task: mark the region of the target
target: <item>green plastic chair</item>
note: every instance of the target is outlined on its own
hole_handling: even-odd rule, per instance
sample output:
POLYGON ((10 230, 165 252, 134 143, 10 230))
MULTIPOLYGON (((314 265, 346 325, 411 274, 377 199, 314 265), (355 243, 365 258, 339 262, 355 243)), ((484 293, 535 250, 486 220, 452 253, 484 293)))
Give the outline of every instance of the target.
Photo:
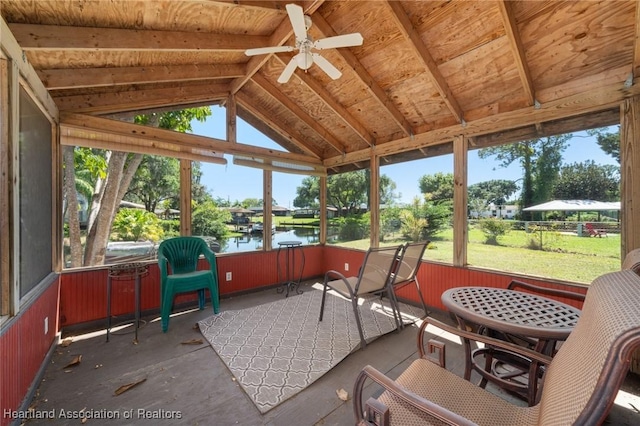
POLYGON ((216 259, 214 254, 203 239, 198 237, 175 237, 163 241, 158 248, 158 263, 161 275, 161 323, 163 332, 167 331, 174 298, 176 294, 192 291, 198 291, 199 310, 204 309, 205 301, 205 289, 209 289, 214 313, 219 313, 219 298, 216 259), (197 270, 198 259, 202 253, 211 267, 206 270, 197 270))

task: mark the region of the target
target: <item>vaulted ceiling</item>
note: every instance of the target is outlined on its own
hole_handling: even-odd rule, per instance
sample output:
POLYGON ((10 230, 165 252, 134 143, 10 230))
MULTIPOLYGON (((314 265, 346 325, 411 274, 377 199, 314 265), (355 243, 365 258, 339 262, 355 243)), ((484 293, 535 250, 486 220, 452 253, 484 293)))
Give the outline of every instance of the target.
POLYGON ((180 141, 196 150, 271 158, 328 169, 330 173, 367 166, 372 154, 379 155, 384 164, 450 152, 450 141, 459 134, 468 137, 471 148, 618 123, 621 101, 640 92, 635 83, 640 64, 637 1, 316 1, 298 2, 262 1, 2 0, 2 17, 59 110, 61 125, 69 129, 90 128, 126 137, 142 137, 135 128, 110 125, 113 118, 137 111, 156 111, 188 106, 223 104, 283 147, 283 153, 251 148, 251 141, 189 139, 180 141), (296 51, 247 57, 245 49, 296 44, 285 4, 298 3, 313 20, 309 33, 314 40, 358 31, 364 39, 363 45, 320 51, 321 55, 341 71, 342 76, 334 81, 315 64, 306 71, 298 68, 287 84, 276 81, 296 51))

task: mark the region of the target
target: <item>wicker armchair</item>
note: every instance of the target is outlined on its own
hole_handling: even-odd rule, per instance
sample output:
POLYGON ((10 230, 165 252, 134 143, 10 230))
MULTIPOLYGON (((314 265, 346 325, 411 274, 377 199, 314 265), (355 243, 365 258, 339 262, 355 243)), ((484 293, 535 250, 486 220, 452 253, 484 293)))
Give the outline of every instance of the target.
POLYGON ((631 355, 640 345, 640 276, 628 269, 603 275, 595 279, 589 288, 580 318, 574 330, 553 359, 515 344, 457 329, 428 318, 422 325, 419 336, 420 359, 413 362, 395 381, 367 365, 359 374, 354 387, 354 411, 357 424, 385 425, 390 424, 415 425, 488 425, 492 426, 537 425, 600 425, 607 416, 621 384, 629 370, 631 355), (425 331, 428 324, 432 324, 450 333, 512 351, 547 365, 539 403, 530 407, 516 406, 456 375, 431 360, 424 351, 425 331), (376 399, 370 398, 363 409, 363 387, 369 378, 383 387, 385 391, 376 399))
POLYGON ((640 247, 627 253, 625 257, 621 268, 624 270, 627 269, 635 271, 636 273, 640 275, 640 247))

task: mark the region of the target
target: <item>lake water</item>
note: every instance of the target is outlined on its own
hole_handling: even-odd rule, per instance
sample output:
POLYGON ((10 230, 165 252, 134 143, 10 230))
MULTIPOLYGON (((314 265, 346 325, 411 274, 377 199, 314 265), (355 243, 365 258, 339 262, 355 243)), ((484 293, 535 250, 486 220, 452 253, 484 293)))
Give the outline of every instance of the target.
MULTIPOLYGON (((311 227, 295 227, 288 229, 278 229, 272 236, 272 247, 277 248, 279 242, 288 241, 299 241, 304 245, 318 244, 319 240, 319 228, 311 227)), ((230 253, 261 250, 263 246, 263 235, 259 233, 245 234, 239 237, 230 238, 225 241, 221 242, 221 253, 230 253)))

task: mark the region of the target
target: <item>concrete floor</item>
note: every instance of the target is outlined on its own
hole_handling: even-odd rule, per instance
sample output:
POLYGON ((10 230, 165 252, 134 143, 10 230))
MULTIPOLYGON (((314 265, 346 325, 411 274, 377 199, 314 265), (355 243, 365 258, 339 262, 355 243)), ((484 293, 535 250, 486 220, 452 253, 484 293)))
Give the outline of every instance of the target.
MULTIPOLYGON (((195 326, 198 321, 212 315, 211 305, 203 311, 191 311, 172 317, 168 332, 162 334, 157 317, 146 318, 150 322, 139 330, 138 344, 133 344, 133 333, 112 335, 108 343, 103 332, 75 335, 70 346, 57 346, 31 406, 37 412, 54 413, 56 419, 33 419, 26 422, 31 425, 71 424, 118 425, 146 423, 156 425, 184 424, 193 425, 354 425, 352 400, 343 401, 337 397, 336 390, 343 389, 351 395, 356 376, 364 365, 369 364, 395 378, 417 355, 416 341, 417 327, 411 326, 379 338, 362 350, 353 353, 305 390, 263 415, 257 409, 237 383, 232 375, 195 326), (75 418, 82 410, 90 414, 104 416, 119 416, 119 419, 75 418), (145 379, 142 383, 117 396, 113 394, 119 387, 145 379), (81 355, 81 363, 72 367, 66 367, 72 360, 81 355), (203 344, 183 344, 201 338, 203 344)), ((275 288, 257 293, 221 300, 221 309, 240 309, 282 298, 275 288)), ((640 415, 632 406, 640 408, 640 400, 632 395, 625 408, 615 405, 606 424, 613 425, 640 425, 640 415)), ((459 345, 447 343, 447 367, 459 374, 463 371, 462 349, 459 345)), ((638 395, 640 383, 636 375, 630 374, 623 388, 638 395)), ((518 404, 525 403, 489 386, 490 390, 518 404)), ((370 383, 368 391, 372 394, 378 391, 370 383)), ((445 315, 433 313, 442 320, 450 320, 445 315)), ((314 291, 304 286, 305 291, 314 291)))

